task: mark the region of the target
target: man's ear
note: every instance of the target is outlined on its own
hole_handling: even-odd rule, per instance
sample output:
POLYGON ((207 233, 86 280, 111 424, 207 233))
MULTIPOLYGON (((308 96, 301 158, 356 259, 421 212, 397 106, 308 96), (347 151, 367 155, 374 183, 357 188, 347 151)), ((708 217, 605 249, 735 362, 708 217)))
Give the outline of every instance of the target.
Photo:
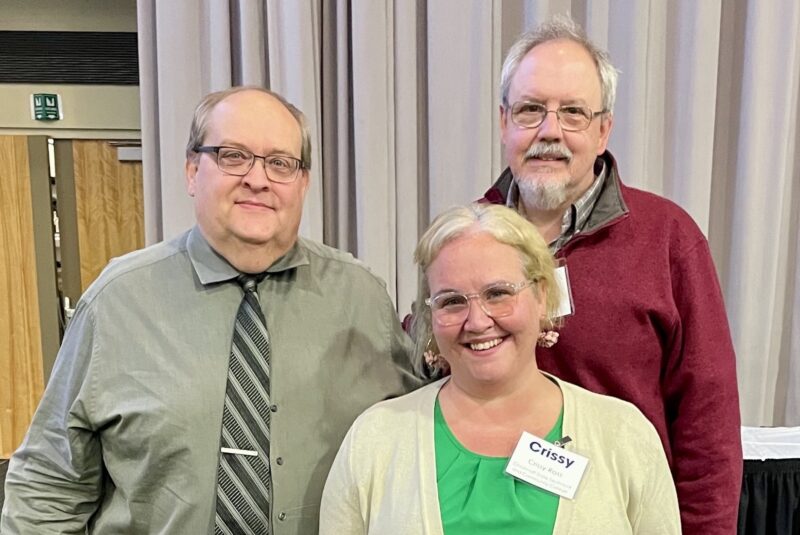
POLYGON ((600 118, 600 135, 596 154, 600 155, 604 153, 607 147, 610 135, 613 125, 613 114, 610 112, 600 118))
POLYGON ((506 145, 506 138, 507 122, 508 118, 503 105, 501 104, 499 107, 499 124, 502 144, 506 145))
POLYGON ((187 157, 185 164, 185 174, 186 188, 189 195, 193 197, 195 195, 196 183, 196 175, 198 170, 199 160, 199 155, 196 154, 192 157, 187 157))
POLYGON ((304 168, 300 170, 301 173, 297 180, 301 182, 300 186, 302 190, 302 198, 304 203, 304 201, 310 187, 310 170, 304 168))

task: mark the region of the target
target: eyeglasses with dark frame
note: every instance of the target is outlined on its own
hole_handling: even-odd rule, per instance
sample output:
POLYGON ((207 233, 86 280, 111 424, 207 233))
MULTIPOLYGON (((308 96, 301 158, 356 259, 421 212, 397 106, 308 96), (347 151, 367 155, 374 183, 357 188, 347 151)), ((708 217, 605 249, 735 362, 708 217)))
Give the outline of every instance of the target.
POLYGON ((528 101, 517 101, 510 108, 511 119, 515 124, 523 128, 535 128, 541 125, 549 113, 555 113, 561 128, 565 131, 585 131, 596 117, 606 114, 608 110, 593 112, 588 106, 574 105, 565 105, 553 110, 548 110, 544 104, 528 101))
POLYGON ((457 292, 445 292, 426 299, 424 303, 431 308, 433 318, 440 326, 449 326, 461 324, 467 319, 471 304, 471 300, 476 300, 484 313, 493 318, 500 318, 512 314, 517 302, 517 295, 523 290, 536 283, 536 278, 515 284, 511 283, 497 283, 485 288, 479 292, 468 294, 457 292))
POLYGON ((246 176, 252 168, 256 159, 262 160, 267 178, 273 182, 282 183, 291 183, 297 178, 299 168, 306 168, 302 160, 289 156, 278 154, 262 156, 257 155, 246 149, 226 146, 199 146, 192 149, 198 153, 215 153, 218 167, 223 172, 236 176, 246 176))

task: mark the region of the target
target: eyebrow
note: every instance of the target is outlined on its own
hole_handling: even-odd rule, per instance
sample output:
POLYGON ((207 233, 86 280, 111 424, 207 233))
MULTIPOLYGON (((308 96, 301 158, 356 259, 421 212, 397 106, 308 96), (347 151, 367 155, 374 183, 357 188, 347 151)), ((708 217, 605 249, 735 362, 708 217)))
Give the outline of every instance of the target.
POLYGON ((450 288, 446 288, 431 294, 433 296, 443 295, 453 293, 464 293, 460 290, 458 290, 450 288))
MULTIPOLYGON (((500 279, 489 283, 480 288, 477 292, 480 292, 498 285, 509 284, 516 284, 504 279, 500 279)), ((445 295, 446 294, 455 293, 460 294, 471 293, 473 292, 466 292, 462 290, 449 288, 444 288, 435 293, 432 293, 431 296, 445 295)))
MULTIPOLYGON (((580 105, 589 106, 588 101, 578 98, 572 98, 574 99, 559 100, 559 106, 580 105)), ((539 104, 543 104, 550 99, 544 98, 536 98, 528 96, 525 96, 514 102, 531 102, 539 104)))
MULTIPOLYGON (((219 144, 219 146, 224 146, 243 149, 256 154, 256 152, 251 149, 244 144, 230 139, 224 138, 219 144)), ((294 156, 293 152, 286 149, 278 148, 267 153, 265 156, 279 155, 283 155, 288 156, 294 158, 300 159, 300 157, 294 156)))

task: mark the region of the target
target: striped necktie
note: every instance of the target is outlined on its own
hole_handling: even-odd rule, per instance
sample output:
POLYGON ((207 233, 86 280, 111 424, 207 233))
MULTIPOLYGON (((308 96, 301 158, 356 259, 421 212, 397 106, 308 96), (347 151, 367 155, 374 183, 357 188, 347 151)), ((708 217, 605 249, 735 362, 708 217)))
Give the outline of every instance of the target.
POLYGON ((255 276, 241 275, 237 280, 244 290, 244 295, 236 316, 224 404, 216 506, 215 533, 224 535, 253 534, 270 535, 270 511, 272 486, 269 460, 270 448, 270 344, 265 320, 258 301, 257 286, 259 280, 255 276))

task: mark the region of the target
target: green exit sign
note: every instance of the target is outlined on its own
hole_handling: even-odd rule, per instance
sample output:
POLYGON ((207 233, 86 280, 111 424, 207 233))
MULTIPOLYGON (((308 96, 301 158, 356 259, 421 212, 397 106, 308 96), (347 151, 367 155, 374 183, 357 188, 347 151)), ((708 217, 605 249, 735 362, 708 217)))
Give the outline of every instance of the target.
POLYGON ((47 93, 31 94, 31 99, 32 115, 35 120, 59 120, 63 118, 61 110, 61 100, 60 95, 47 93))

